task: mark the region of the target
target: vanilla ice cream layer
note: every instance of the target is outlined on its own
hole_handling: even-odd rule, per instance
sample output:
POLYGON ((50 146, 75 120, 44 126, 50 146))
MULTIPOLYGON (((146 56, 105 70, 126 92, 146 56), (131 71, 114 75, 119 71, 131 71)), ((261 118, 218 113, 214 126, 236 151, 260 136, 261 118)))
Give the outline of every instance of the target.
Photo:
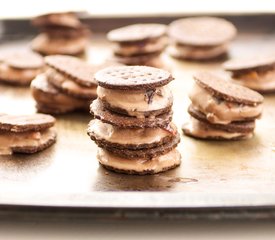
POLYGON ((97 157, 100 163, 106 166, 108 166, 112 168, 119 169, 125 171, 134 171, 139 172, 152 171, 155 173, 163 171, 172 167, 175 166, 179 165, 181 162, 181 156, 178 150, 174 149, 167 153, 166 154, 155 157, 149 160, 147 159, 129 159, 117 156, 110 153, 100 148, 98 150, 97 157))
MULTIPOLYGON (((91 121, 88 131, 94 133, 98 138, 103 139, 107 141, 113 143, 122 144, 131 144, 135 145, 146 144, 150 144, 162 141, 162 139, 171 135, 168 131, 160 128, 137 128, 139 129, 120 128, 100 121, 96 119, 91 121)), ((173 129, 177 129, 173 124, 172 127, 173 129)))
POLYGON ((243 121, 250 118, 255 118, 259 116, 262 112, 263 104, 254 105, 254 106, 250 105, 238 104, 239 103, 228 102, 224 100, 218 99, 210 94, 209 92, 201 87, 196 83, 195 83, 189 95, 190 100, 191 99, 193 107, 199 111, 205 114, 208 121, 212 123, 223 124, 228 124, 234 121, 243 121))
POLYGON ((139 91, 129 90, 130 91, 111 89, 107 89, 99 86, 97 89, 98 98, 108 103, 111 107, 126 110, 129 116, 143 117, 141 113, 159 110, 172 106, 173 98, 172 93, 169 87, 167 86, 160 87, 153 90, 146 91, 142 90, 139 91))

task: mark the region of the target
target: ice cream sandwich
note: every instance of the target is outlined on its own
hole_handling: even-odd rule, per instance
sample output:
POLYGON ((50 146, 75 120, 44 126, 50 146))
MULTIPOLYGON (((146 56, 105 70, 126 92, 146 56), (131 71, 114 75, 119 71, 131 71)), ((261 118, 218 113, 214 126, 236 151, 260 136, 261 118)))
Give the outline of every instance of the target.
POLYGON ((162 24, 147 24, 136 24, 127 26, 110 31, 107 35, 108 40, 113 43, 113 52, 115 60, 126 65, 143 65, 155 67, 163 67, 163 63, 160 57, 161 53, 165 48, 167 44, 166 29, 168 28, 162 24))
POLYGON ((233 59, 225 62, 223 66, 225 70, 231 72, 233 80, 237 83, 252 89, 261 93, 275 93, 275 56, 260 56, 262 57, 256 56, 258 57, 254 57, 243 59, 233 59))
POLYGON ((37 103, 37 108, 39 112, 56 114, 69 112, 77 110, 84 110, 88 111, 89 105, 97 96, 96 91, 97 85, 93 78, 94 75, 98 68, 94 67, 79 59, 71 56, 53 55, 45 58, 45 61, 48 68, 45 73, 40 75, 32 82, 31 87, 33 96, 37 103))
POLYGON ((234 25, 228 21, 224 19, 212 17, 193 17, 191 18, 186 18, 177 20, 173 22, 169 25, 168 32, 169 37, 170 41, 170 45, 168 51, 172 57, 182 59, 203 61, 217 59, 226 56, 228 49, 230 41, 236 36, 237 31, 234 25))
POLYGON ((24 115, 12 115, 2 114, 0 117, 0 155, 9 155, 15 153, 35 153, 43 150, 47 148, 53 144, 56 140, 56 132, 54 126, 55 122, 55 118, 49 115, 42 114, 24 115))
POLYGON ((98 83, 98 99, 91 104, 91 112, 95 118, 90 123, 88 129, 88 133, 91 138, 99 146, 98 155, 98 161, 105 167, 114 171, 129 174, 153 174, 171 169, 179 165, 181 161, 180 153, 176 149, 180 139, 176 126, 172 122, 172 109, 173 99, 172 94, 167 84, 174 79, 169 72, 157 68, 142 66, 125 66, 123 67, 112 67, 101 70, 95 74, 95 79, 98 83))
POLYGON ((44 61, 42 57, 38 54, 30 51, 25 50, 21 50, 15 51, 6 51, 0 53, 0 82, 13 85, 24 86, 28 86, 35 77, 44 70, 44 61))
POLYGON ((194 75, 195 83, 189 95, 191 102, 188 111, 191 116, 191 121, 183 126, 183 132, 187 135, 197 138, 206 139, 247 139, 253 136, 255 125, 255 120, 261 116, 263 107, 263 97, 258 93, 245 87, 227 81, 220 77, 208 72, 199 72, 194 75))
POLYGON ((88 44, 90 34, 90 30, 81 22, 73 12, 66 12, 62 13, 53 13, 42 15, 37 17, 32 20, 32 24, 40 29, 41 33, 37 37, 33 39, 32 44, 32 49, 44 55, 53 55, 57 54, 77 56, 83 54, 88 44))

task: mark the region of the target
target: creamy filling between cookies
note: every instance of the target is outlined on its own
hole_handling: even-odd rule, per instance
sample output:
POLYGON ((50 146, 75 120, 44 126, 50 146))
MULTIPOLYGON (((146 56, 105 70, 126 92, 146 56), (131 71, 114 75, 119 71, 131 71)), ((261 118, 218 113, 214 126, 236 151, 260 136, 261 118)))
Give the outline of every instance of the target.
POLYGON ((121 43, 114 43, 114 52, 117 54, 124 56, 131 56, 137 54, 145 53, 149 53, 158 52, 163 50, 167 44, 167 37, 160 37, 160 38, 152 40, 137 42, 129 43, 125 44, 121 43))
POLYGON ((129 91, 125 90, 107 89, 99 86, 97 89, 98 98, 108 103, 111 107, 125 110, 129 116, 141 117, 140 118, 144 117, 144 112, 147 112, 159 110, 172 106, 173 98, 172 93, 169 87, 167 86, 160 87, 153 90, 146 90, 148 91, 140 90, 139 91, 131 90, 129 91))
MULTIPOLYGON (((120 128, 103 122, 96 119, 90 122, 89 126, 88 131, 96 135, 97 138, 105 140, 112 143, 122 144, 134 144, 132 145, 150 144, 160 142, 166 137, 172 135, 168 131, 161 128, 141 128, 135 129, 131 128, 120 128)), ((176 129, 174 125, 170 125, 175 129, 176 129)))
POLYGON ((192 135, 201 138, 218 138, 229 139, 241 137, 247 139, 251 138, 253 136, 253 132, 247 133, 229 132, 211 127, 208 125, 206 125, 202 122, 192 117, 190 117, 190 122, 186 127, 190 133, 192 135))
POLYGON ((52 128, 42 131, 37 131, 17 133, 8 131, 0 131, 0 155, 8 155, 12 154, 12 152, 13 148, 18 147, 39 147, 39 146, 44 144, 55 135, 55 131, 54 128, 52 128))
POLYGON ((271 70, 269 71, 264 72, 250 71, 251 72, 241 74, 236 77, 233 76, 235 80, 237 80, 239 83, 241 80, 241 84, 249 88, 256 90, 274 90, 275 88, 275 70, 271 70))
POLYGON ((36 69, 22 69, 14 68, 5 63, 0 63, 0 79, 7 80, 7 81, 9 80, 12 82, 17 82, 23 84, 29 84, 31 80, 35 78, 35 76, 41 72, 41 70, 40 68, 36 69))
POLYGON ((175 149, 174 149, 167 153, 166 154, 155 157, 149 160, 145 159, 129 159, 117 156, 110 153, 100 148, 98 150, 97 157, 100 163, 104 165, 118 170, 129 171, 134 171, 138 173, 141 173, 147 171, 152 171, 155 173, 163 171, 168 169, 172 167, 178 166, 181 162, 181 156, 179 152, 175 149))
POLYGON ((250 118, 255 118, 260 116, 263 108, 263 104, 258 104, 253 106, 251 105, 247 105, 229 102, 219 99, 218 99, 212 95, 206 90, 201 87, 196 83, 194 83, 193 87, 189 95, 190 100, 191 99, 193 107, 199 111, 205 114, 208 121, 212 123, 223 124, 228 124, 234 121, 243 121, 250 118))
POLYGON ((174 44, 172 47, 174 52, 178 55, 186 58, 197 59, 204 59, 213 58, 221 55, 226 52, 228 48, 228 44, 224 44, 216 46, 210 47, 203 47, 191 46, 179 44, 174 44))

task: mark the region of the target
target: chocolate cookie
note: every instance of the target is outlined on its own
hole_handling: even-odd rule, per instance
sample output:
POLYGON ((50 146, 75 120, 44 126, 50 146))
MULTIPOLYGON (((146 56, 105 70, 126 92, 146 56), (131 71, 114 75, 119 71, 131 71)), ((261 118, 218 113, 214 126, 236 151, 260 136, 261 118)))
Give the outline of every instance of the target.
POLYGON ((39 141, 38 145, 34 145, 26 143, 23 139, 22 141, 23 143, 18 145, 18 146, 15 145, 11 147, 11 151, 14 153, 23 153, 30 154, 34 153, 39 152, 49 147, 55 143, 56 141, 57 134, 56 133, 54 130, 48 130, 42 133, 44 137, 45 134, 46 138, 39 141))
POLYGON ((234 59, 227 62, 223 66, 226 71, 230 71, 234 80, 236 80, 236 83, 262 93, 275 93, 275 56, 258 56, 253 58, 245 59, 234 59))
POLYGON ((183 133, 188 136, 199 139, 216 140, 239 140, 248 139, 252 137, 253 135, 253 130, 250 132, 237 132, 229 131, 219 128, 217 128, 217 125, 213 125, 209 123, 202 121, 196 119, 191 117, 191 123, 189 123, 183 124, 182 129, 183 133), (195 121, 196 126, 192 125, 195 123, 192 121, 195 121))
POLYGON ((76 56, 76 57, 80 56, 84 53, 86 48, 88 45, 88 38, 85 36, 78 36, 73 38, 53 37, 48 34, 43 32, 44 33, 41 33, 32 40, 31 47, 33 50, 43 55, 49 55, 60 54, 76 56))
POLYGON ((64 74, 72 79, 79 84, 83 86, 89 87, 97 85, 96 84, 96 83, 93 76, 94 76, 95 72, 98 71, 98 67, 94 67, 87 63, 74 57, 61 55, 56 55, 52 56, 49 56, 45 57, 45 61, 47 65, 64 74))
POLYGON ((171 74, 167 71, 151 67, 141 66, 123 66, 121 67, 111 67, 104 69, 100 71, 95 74, 95 79, 98 83, 99 86, 110 89, 131 90, 153 89, 159 87, 164 86, 174 79, 171 74))
POLYGON ((128 42, 136 42, 151 39, 158 38, 166 34, 166 30, 167 28, 165 25, 161 24, 157 24, 151 23, 153 24, 148 23, 150 24, 136 24, 127 26, 110 31, 107 35, 108 40, 115 42, 123 42, 121 43, 128 42))
POLYGON ((123 149, 118 148, 110 147, 106 145, 99 145, 99 147, 101 147, 116 155, 130 159, 136 158, 147 159, 151 159, 160 155, 163 155, 170 151, 176 147, 180 141, 180 137, 178 133, 173 137, 172 141, 170 141, 152 148, 147 148, 134 150, 125 148, 123 149))
POLYGON ((168 31, 170 38, 175 41, 185 45, 196 46, 214 46, 222 44, 227 42, 231 40, 235 37, 237 31, 233 24, 228 21, 224 19, 212 17, 195 17, 191 18, 186 18, 177 20, 171 23, 169 27, 168 31))
POLYGON ((135 129, 131 128, 122 128, 116 127, 106 123, 102 122, 97 119, 93 119, 89 124, 87 132, 91 139, 96 142, 97 146, 104 148, 105 146, 108 148, 126 149, 133 150, 152 148, 159 146, 172 141, 177 131, 176 126, 170 123, 170 132, 166 129, 160 128, 139 128, 135 129))
POLYGON ((220 60, 227 56, 227 53, 229 45, 228 43, 235 37, 237 31, 235 27, 229 22, 224 19, 211 17, 195 17, 191 18, 180 19, 175 21, 170 24, 168 33, 170 38, 170 45, 168 49, 169 54, 173 57, 180 59, 190 60, 195 61, 207 61, 220 60))
POLYGON ((91 101, 89 100, 75 98, 65 94, 61 92, 48 82, 46 74, 40 74, 33 80, 31 84, 31 88, 32 94, 37 103, 36 104, 37 111, 42 113, 59 114, 70 112, 77 110, 82 110, 88 111, 89 107, 91 101))
POLYGON ((130 174, 141 175, 154 174, 170 170, 180 165, 181 161, 181 156, 179 152, 175 149, 174 149, 167 153, 151 159, 149 160, 143 159, 137 158, 139 159, 129 159, 117 156, 103 149, 99 149, 98 152, 97 157, 101 165, 108 169, 119 173, 130 174))
POLYGON ((81 99, 92 100, 96 98, 97 97, 96 90, 96 85, 91 87, 84 87, 75 82, 74 80, 67 76, 53 69, 48 69, 46 73, 48 80, 51 84, 62 92, 70 96, 81 99))
POLYGON ((53 144, 56 140, 56 133, 53 127, 56 120, 51 116, 42 114, 24 115, 10 115, 4 114, 0 116, 0 135, 1 143, 4 143, 0 147, 0 155, 9 155, 13 153, 34 153, 43 150, 53 144))
POLYGON ((42 114, 24 115, 6 115, 6 114, 0 116, 0 130, 6 131, 17 132, 17 133, 29 131, 38 131, 46 129, 51 127, 54 126, 55 122, 55 118, 49 115, 42 114))
POLYGON ((223 67, 225 70, 235 72, 235 71, 258 70, 265 70, 274 69, 275 67, 275 57, 273 56, 255 56, 255 57, 243 59, 233 59, 228 61, 223 64, 223 67))
POLYGON ((127 116, 115 113, 112 112, 104 108, 102 103, 99 99, 95 99, 97 100, 94 100, 90 107, 91 112, 94 116, 96 118, 102 121, 119 127, 128 128, 134 128, 153 127, 151 128, 158 127, 164 127, 168 126, 172 119, 172 112, 170 112, 150 118, 151 117, 145 118, 139 118, 127 116))
POLYGON ((20 51, 9 51, 1 52, 0 55, 1 62, 0 63, 0 81, 8 84, 17 85, 23 85, 21 86, 29 85, 31 81, 35 76, 43 71, 44 65, 44 61, 42 57, 36 53, 29 51, 18 50, 20 51))
POLYGON ((75 29, 80 27, 81 25, 81 23, 77 17, 75 13, 71 12, 58 12, 56 13, 50 13, 38 16, 34 18, 33 18, 31 22, 33 26, 39 27, 48 26, 58 26, 62 27, 73 28, 75 29))
POLYGON ((261 104, 263 101, 263 96, 258 93, 254 91, 236 84, 234 84, 228 81, 226 81, 215 75, 208 72, 199 72, 194 75, 194 78, 197 84, 201 87, 205 89, 209 92, 214 96, 218 98, 223 99, 229 102, 233 102, 241 104, 254 105, 261 104))

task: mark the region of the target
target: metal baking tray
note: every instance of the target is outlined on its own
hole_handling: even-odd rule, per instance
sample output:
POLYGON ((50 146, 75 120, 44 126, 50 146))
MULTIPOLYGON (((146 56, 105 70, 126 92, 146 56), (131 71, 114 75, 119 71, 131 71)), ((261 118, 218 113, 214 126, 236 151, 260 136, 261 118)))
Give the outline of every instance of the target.
MULTIPOLYGON (((257 121, 256 134, 250 141, 202 141, 182 136, 179 148, 182 155, 182 164, 179 168, 164 173, 147 176, 131 176, 110 172, 99 166, 96 157, 96 146, 89 138, 86 133, 87 124, 92 117, 88 114, 75 113, 57 116, 58 141, 54 146, 38 154, 26 155, 0 156, 0 217, 10 218, 26 216, 65 218, 69 215, 88 217, 120 219, 125 218, 167 218, 171 219, 194 218, 275 218, 275 95, 265 95, 264 113, 261 119, 257 121)), ((239 28, 239 35, 231 46, 230 53, 233 57, 254 55, 275 52, 275 29, 273 24, 275 16, 226 16, 239 28)), ((174 94, 174 120, 180 130, 181 125, 188 120, 187 107, 189 103, 187 94, 192 84, 192 74, 198 70, 211 70, 223 75, 220 66, 221 62, 201 63, 176 61, 164 53, 163 57, 176 79, 171 84, 174 94)), ((28 88, 12 87, 0 85, 0 112, 15 113, 35 113, 35 104, 28 88)), ((35 30, 26 27, 26 32, 22 32, 22 26, 27 26, 27 21, 5 21, 6 33, 2 36, 0 49, 27 47, 35 30)), ((86 19, 87 23, 98 30, 101 23, 103 31, 134 22, 161 22, 168 23, 177 17, 170 18, 114 19, 86 19)), ((88 53, 88 62, 99 63, 111 54, 111 49, 103 34, 95 31, 88 53)))

